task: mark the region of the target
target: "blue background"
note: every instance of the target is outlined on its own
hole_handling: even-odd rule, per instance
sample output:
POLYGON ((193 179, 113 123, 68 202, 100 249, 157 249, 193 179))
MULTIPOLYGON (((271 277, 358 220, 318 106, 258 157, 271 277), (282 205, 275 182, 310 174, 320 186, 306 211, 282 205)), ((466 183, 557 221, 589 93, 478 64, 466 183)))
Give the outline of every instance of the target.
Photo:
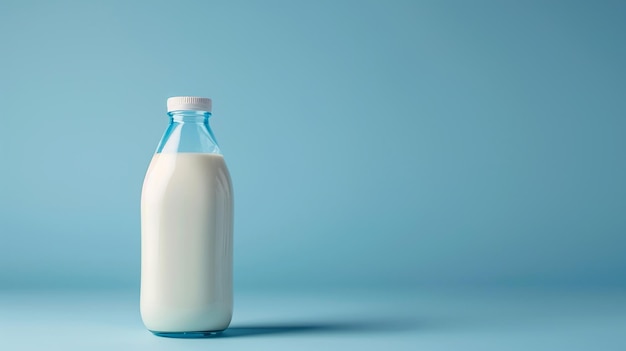
POLYGON ((139 201, 143 175, 166 124, 165 99, 173 95, 199 95, 214 98, 213 126, 232 173, 236 198, 235 280, 237 289, 450 286, 626 286, 626 64, 626 1, 318 1, 36 2, 3 0, 0 4, 0 100, 2 119, 0 145, 0 288, 61 288, 106 287, 139 288, 139 201))

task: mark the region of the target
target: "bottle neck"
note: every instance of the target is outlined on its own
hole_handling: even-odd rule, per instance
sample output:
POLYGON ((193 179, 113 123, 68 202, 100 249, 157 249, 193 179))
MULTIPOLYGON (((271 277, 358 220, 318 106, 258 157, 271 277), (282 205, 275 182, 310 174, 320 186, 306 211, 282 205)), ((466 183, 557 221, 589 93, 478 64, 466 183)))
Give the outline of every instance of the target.
POLYGON ((178 110, 169 112, 170 122, 157 148, 157 153, 170 153, 175 152, 180 153, 184 152, 201 153, 209 153, 220 154, 219 147, 208 122, 211 113, 206 111, 178 110))
POLYGON ((167 113, 170 117, 170 122, 175 123, 185 123, 208 124, 208 120, 212 113, 204 111, 180 110, 178 111, 172 111, 167 113))

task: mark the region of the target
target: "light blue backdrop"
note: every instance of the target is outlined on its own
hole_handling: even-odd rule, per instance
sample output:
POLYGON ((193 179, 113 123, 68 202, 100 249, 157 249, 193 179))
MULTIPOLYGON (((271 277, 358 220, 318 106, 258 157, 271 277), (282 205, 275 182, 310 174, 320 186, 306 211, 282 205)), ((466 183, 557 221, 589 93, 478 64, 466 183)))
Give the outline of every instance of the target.
POLYGON ((166 124, 165 99, 174 95, 200 95, 214 98, 214 129, 231 169, 236 195, 236 283, 239 288, 317 288, 472 284, 611 286, 626 285, 626 1, 149 1, 39 2, 3 0, 0 4, 0 167, 0 287, 137 287, 139 275, 139 198, 144 172, 166 124))

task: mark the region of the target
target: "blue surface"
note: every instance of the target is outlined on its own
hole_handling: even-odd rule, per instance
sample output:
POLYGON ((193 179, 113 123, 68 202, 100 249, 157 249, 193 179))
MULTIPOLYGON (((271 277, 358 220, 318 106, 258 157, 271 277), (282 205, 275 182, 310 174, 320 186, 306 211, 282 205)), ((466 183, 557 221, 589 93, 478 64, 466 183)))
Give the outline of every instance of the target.
POLYGON ((156 350, 329 350, 511 350, 584 350, 623 351, 626 347, 626 295, 624 291, 471 291, 430 290, 398 291, 275 291, 240 293, 236 294, 235 313, 231 327, 217 337, 201 339, 174 339, 157 337, 144 329, 139 318, 137 292, 110 291, 86 292, 37 292, 17 291, 0 293, 0 346, 7 350, 156 350))

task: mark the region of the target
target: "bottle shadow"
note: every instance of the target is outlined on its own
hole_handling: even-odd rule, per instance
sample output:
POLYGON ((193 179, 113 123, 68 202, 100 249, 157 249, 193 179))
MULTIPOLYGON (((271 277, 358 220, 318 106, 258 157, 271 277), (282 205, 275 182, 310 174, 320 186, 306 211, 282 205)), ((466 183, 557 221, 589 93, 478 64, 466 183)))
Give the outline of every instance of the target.
POLYGON ((380 333, 399 332, 420 329, 427 326, 425 323, 417 323, 411 320, 389 320, 377 322, 356 321, 300 323, 261 324, 235 325, 221 333, 209 336, 209 338, 222 338, 264 336, 274 335, 319 334, 363 333, 380 333))

